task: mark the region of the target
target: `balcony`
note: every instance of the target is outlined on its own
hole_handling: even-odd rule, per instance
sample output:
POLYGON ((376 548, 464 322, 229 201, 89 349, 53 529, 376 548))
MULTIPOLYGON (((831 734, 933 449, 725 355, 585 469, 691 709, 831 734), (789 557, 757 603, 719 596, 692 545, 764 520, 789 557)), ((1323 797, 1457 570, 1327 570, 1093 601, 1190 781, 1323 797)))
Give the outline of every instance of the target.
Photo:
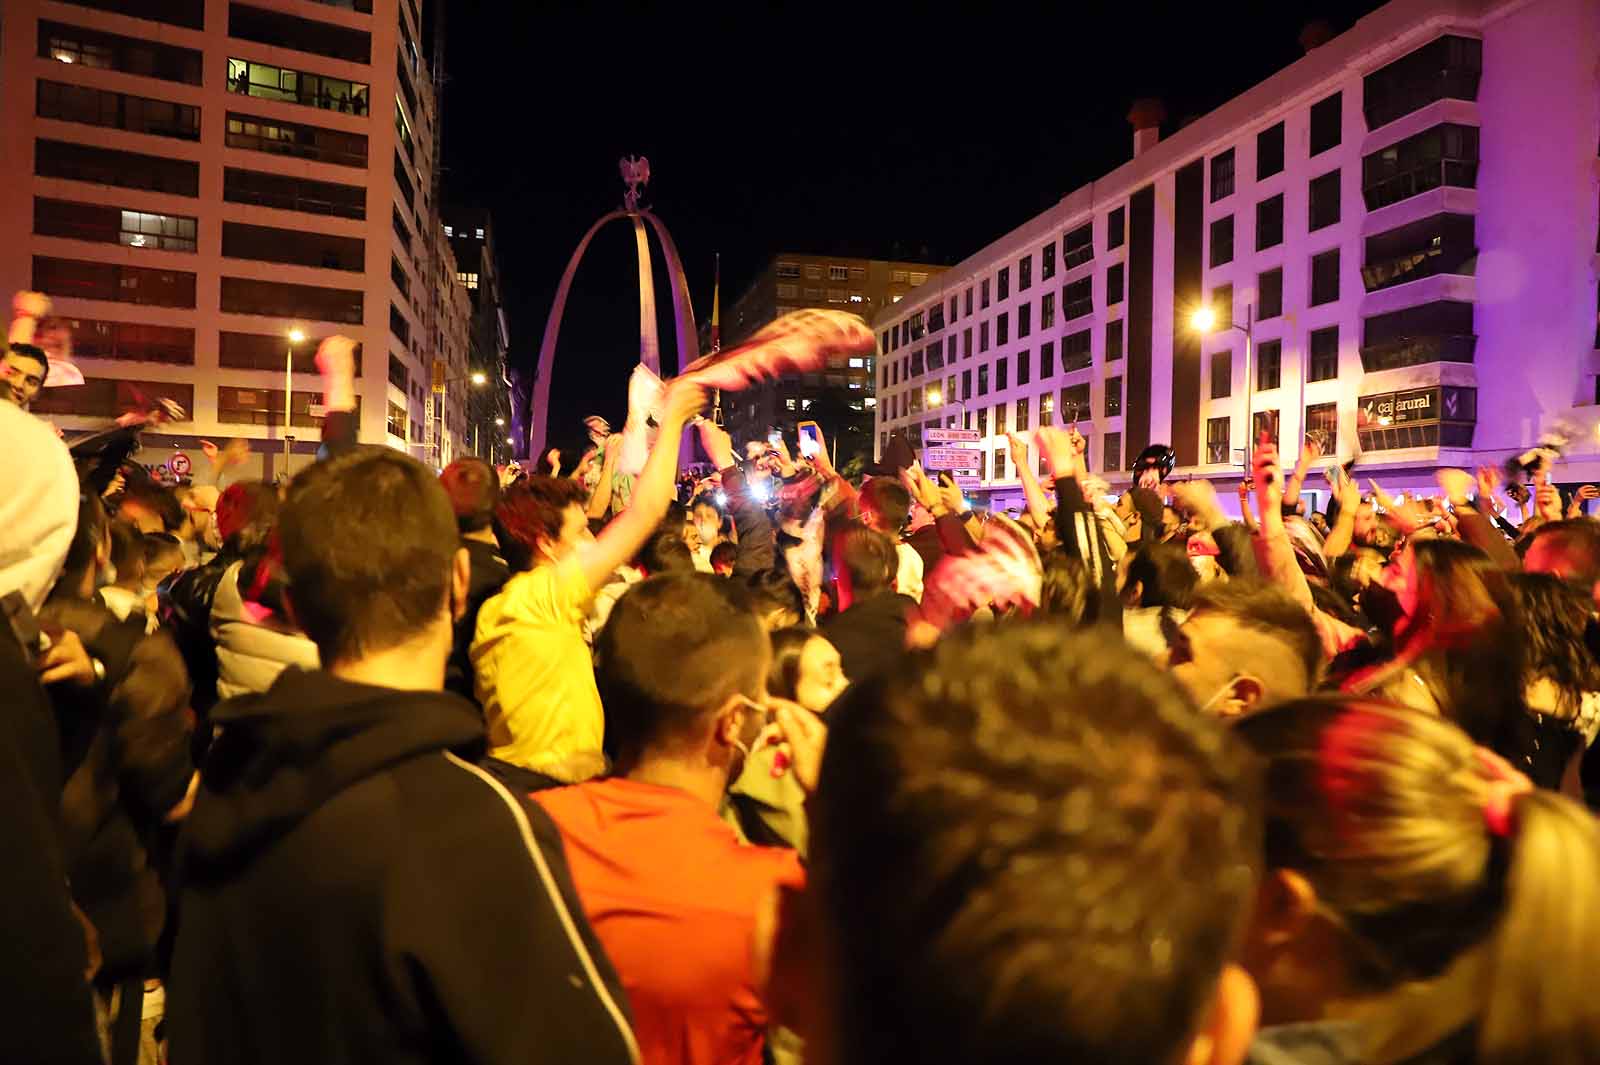
POLYGON ((227 88, 230 92, 262 99, 291 103, 349 114, 366 115, 369 109, 370 86, 345 79, 333 78, 230 57, 228 64, 227 88))
POLYGON ((1441 214, 1367 238, 1365 245, 1365 261, 1362 270, 1366 292, 1371 292, 1442 274, 1473 275, 1476 266, 1475 221, 1471 215, 1441 214))
POLYGON ((1482 42, 1471 38, 1444 36, 1367 76, 1363 88, 1363 108, 1369 130, 1374 130, 1441 99, 1476 100, 1482 71, 1482 42))
POLYGON ((1469 303, 1450 300, 1439 301, 1367 318, 1363 324, 1363 340, 1360 351, 1364 369, 1366 373, 1439 362, 1472 363, 1477 339, 1472 331, 1473 306, 1469 303))
POLYGON ((1444 123, 1366 156, 1363 161, 1363 194, 1368 211, 1374 211, 1442 186, 1475 188, 1478 165, 1479 130, 1475 127, 1444 123))

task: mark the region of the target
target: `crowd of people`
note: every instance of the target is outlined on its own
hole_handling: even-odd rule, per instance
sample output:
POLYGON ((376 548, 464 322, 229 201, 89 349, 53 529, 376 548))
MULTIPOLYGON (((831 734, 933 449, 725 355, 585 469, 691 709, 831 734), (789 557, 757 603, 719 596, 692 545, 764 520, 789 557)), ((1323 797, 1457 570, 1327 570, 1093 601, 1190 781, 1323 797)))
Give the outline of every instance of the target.
POLYGON ((1236 521, 1206 480, 1173 481, 1158 454, 1114 495, 1070 425, 1011 439, 1027 506, 1014 516, 971 507, 951 477, 928 477, 900 439, 853 484, 820 448, 729 438, 693 374, 666 383, 643 468, 622 472, 623 435, 589 418, 589 450, 502 469, 465 457, 438 472, 397 451, 356 444, 350 343, 325 341, 323 455, 285 484, 239 477, 238 448, 211 448, 197 484, 163 487, 135 460, 139 423, 69 447, 27 408, 52 369, 45 351, 14 342, 5 355, 0 428, 16 460, 0 502, 0 584, 12 633, 0 641, 2 822, 11 848, 0 1058, 34 1063, 561 1062, 711 1065, 1098 1061, 1155 1065, 1567 1065, 1600 1060, 1600 1006, 1582 974, 1600 948, 1600 837, 1590 808, 1600 802, 1600 525, 1554 483, 1556 455, 1535 451, 1509 470, 1443 471, 1437 497, 1393 498, 1332 466, 1327 511, 1308 514, 1303 486, 1320 450, 1311 440, 1287 467, 1269 439, 1254 447, 1236 521))

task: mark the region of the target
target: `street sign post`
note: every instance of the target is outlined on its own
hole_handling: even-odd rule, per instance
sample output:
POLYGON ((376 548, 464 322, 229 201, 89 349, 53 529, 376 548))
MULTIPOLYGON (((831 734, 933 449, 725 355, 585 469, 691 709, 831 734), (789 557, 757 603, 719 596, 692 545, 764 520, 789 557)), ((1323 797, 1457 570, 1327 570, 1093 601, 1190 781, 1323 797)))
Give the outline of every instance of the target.
POLYGON ((978 470, 982 463, 982 451, 976 448, 953 446, 925 447, 922 453, 922 465, 926 470, 978 470))
POLYGON ((930 428, 923 429, 923 439, 926 444, 976 443, 982 439, 977 430, 958 428, 930 428))

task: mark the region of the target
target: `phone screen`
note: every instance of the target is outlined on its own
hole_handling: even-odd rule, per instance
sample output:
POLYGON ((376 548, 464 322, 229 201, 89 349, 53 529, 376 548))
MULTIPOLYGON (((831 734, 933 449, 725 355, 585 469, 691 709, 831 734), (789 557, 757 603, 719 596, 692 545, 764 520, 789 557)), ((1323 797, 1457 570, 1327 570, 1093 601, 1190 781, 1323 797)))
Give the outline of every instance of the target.
POLYGON ((802 455, 809 458, 818 454, 821 450, 820 433, 817 426, 813 423, 803 423, 798 426, 799 447, 802 455))

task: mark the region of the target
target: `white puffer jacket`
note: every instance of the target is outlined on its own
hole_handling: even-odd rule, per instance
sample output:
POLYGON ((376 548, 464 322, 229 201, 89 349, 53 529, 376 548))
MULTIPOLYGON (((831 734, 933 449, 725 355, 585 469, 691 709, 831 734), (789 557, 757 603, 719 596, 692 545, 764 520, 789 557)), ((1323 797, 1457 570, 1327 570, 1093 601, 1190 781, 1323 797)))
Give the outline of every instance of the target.
POLYGON ((295 666, 313 670, 319 668, 319 656, 315 645, 303 635, 284 624, 267 609, 243 600, 239 588, 239 578, 243 563, 237 561, 225 572, 216 589, 210 616, 210 631, 217 648, 219 699, 267 691, 285 668, 295 666))

